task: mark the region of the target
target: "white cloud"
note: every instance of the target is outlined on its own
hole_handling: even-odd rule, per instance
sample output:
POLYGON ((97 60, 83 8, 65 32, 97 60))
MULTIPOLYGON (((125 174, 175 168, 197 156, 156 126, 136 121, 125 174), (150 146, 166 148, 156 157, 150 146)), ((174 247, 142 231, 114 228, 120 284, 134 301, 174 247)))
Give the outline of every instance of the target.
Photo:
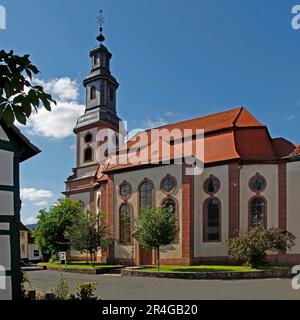
POLYGON ((26 225, 38 223, 36 222, 38 221, 36 217, 32 216, 28 217, 27 217, 23 219, 22 220, 23 224, 26 225))
POLYGON ((43 136, 50 138, 61 139, 65 138, 71 135, 76 124, 77 120, 84 112, 84 106, 80 105, 75 102, 61 102, 57 101, 57 105, 52 105, 52 111, 48 112, 45 108, 41 108, 37 113, 32 115, 29 119, 28 123, 26 127, 31 134, 43 136))
POLYGON ((43 202, 52 197, 53 197, 53 193, 51 191, 47 190, 31 188, 22 188, 20 191, 21 199, 31 201, 37 203, 43 202))
POLYGON ((54 99, 57 103, 56 105, 52 103, 52 111, 50 112, 44 108, 40 108, 37 113, 32 113, 32 114, 27 123, 26 127, 20 126, 29 132, 30 134, 42 136, 49 138, 59 139, 63 139, 73 134, 73 130, 77 122, 77 120, 84 112, 86 106, 79 104, 77 100, 79 96, 79 86, 76 80, 73 80, 67 77, 62 78, 57 78, 46 81, 42 79, 34 78, 33 84, 42 86, 47 93, 51 94, 54 99))
POLYGON ((174 117, 175 115, 173 112, 169 111, 167 111, 165 115, 168 117, 174 117))
POLYGON ((144 123, 146 128, 148 129, 153 128, 154 128, 166 125, 168 122, 163 118, 162 117, 158 118, 154 119, 156 120, 146 119, 144 123))
POLYGON ((45 200, 46 201, 42 201, 34 203, 32 203, 36 206, 47 206, 48 204, 49 203, 45 200))
POLYGON ((293 120, 296 116, 293 114, 289 115, 286 119, 285 118, 286 122, 289 122, 293 120))
POLYGON ((46 81, 41 79, 35 78, 33 81, 34 84, 42 86, 44 88, 45 92, 49 93, 56 99, 60 101, 76 101, 79 95, 78 86, 77 80, 73 80, 68 77, 64 77, 62 78, 57 78, 46 81))

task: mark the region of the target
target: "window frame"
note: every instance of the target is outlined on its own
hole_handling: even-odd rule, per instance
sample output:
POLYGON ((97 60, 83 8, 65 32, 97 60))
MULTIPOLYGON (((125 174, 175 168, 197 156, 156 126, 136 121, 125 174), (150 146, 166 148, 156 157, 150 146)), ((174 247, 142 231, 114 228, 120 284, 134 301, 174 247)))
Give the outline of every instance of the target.
POLYGON ((152 193, 151 198, 152 196, 152 202, 151 206, 152 208, 155 207, 155 189, 154 184, 150 179, 146 178, 144 178, 144 179, 138 186, 138 206, 139 212, 142 208, 141 203, 142 205, 141 196, 141 189, 143 185, 143 184, 148 183, 152 186, 152 193))
POLYGON ((267 228, 267 220, 268 204, 266 198, 258 194, 257 194, 250 199, 248 203, 248 228, 250 229, 258 227, 257 225, 256 227, 252 226, 252 211, 251 206, 252 208, 252 202, 257 199, 264 201, 264 209, 265 207, 263 223, 264 224, 260 227, 267 228))
POLYGON ((95 161, 94 160, 94 152, 92 147, 89 146, 84 149, 83 160, 84 163, 91 162, 95 161), (87 150, 91 150, 91 159, 86 160, 86 154, 87 150))
POLYGON ((202 236, 203 243, 218 243, 222 242, 222 204, 220 199, 216 197, 210 197, 205 200, 203 204, 203 238, 202 236), (219 207, 219 224, 218 229, 219 231, 219 235, 218 239, 214 240, 208 240, 207 227, 208 206, 209 202, 213 201, 214 200, 218 201, 219 207))
POLYGON ((133 244, 133 220, 134 214, 133 207, 130 202, 124 201, 119 205, 118 212, 119 235, 118 236, 119 244, 125 246, 129 246, 133 244), (122 226, 123 226, 121 222, 121 210, 123 206, 128 206, 129 210, 130 224, 130 240, 127 242, 126 242, 121 239, 122 233, 122 226))
POLYGON ((132 188, 131 184, 127 181, 124 180, 119 186, 119 190, 118 191, 120 198, 124 200, 128 200, 132 195, 132 188), (125 196, 122 196, 121 192, 121 188, 125 185, 127 185, 128 186, 130 191, 128 195, 124 197, 125 196))
POLYGON ((169 174, 167 174, 167 175, 163 177, 160 183, 160 188, 163 193, 167 195, 170 195, 175 193, 177 189, 177 179, 173 176, 169 174), (173 181, 174 185, 174 186, 170 191, 166 191, 163 187, 164 183, 167 179, 171 179, 173 181))
POLYGON ((220 179, 213 175, 211 175, 204 181, 203 185, 203 189, 205 193, 211 196, 213 196, 219 192, 221 188, 221 183, 220 179), (218 187, 216 191, 212 192, 211 193, 208 189, 208 185, 210 181, 211 180, 214 179, 217 181, 218 185, 218 187))
POLYGON ((179 204, 177 199, 169 195, 168 196, 163 198, 160 203, 160 206, 163 207, 164 202, 168 200, 170 200, 174 201, 175 205, 175 210, 176 224, 177 228, 180 228, 175 240, 173 244, 179 244, 179 237, 181 230, 180 226, 179 213, 179 204))
POLYGON ((91 85, 90 92, 90 100, 96 100, 97 96, 97 89, 95 85, 93 85, 92 87, 91 85))
POLYGON ((249 183, 248 183, 250 190, 258 195, 266 190, 267 186, 267 182, 266 178, 259 173, 257 173, 249 179, 249 183), (252 184, 255 179, 259 179, 258 178, 263 180, 264 184, 264 186, 261 190, 257 190, 253 188, 252 184))

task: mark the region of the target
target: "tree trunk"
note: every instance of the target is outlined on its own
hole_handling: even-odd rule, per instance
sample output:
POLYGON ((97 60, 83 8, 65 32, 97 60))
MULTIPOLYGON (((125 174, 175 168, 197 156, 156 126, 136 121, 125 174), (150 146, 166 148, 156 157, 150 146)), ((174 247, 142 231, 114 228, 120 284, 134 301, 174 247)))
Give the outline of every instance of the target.
POLYGON ((158 246, 156 250, 157 252, 157 266, 159 270, 160 267, 160 247, 158 246))
POLYGON ((93 262, 93 250, 90 250, 90 260, 92 267, 94 265, 93 262))

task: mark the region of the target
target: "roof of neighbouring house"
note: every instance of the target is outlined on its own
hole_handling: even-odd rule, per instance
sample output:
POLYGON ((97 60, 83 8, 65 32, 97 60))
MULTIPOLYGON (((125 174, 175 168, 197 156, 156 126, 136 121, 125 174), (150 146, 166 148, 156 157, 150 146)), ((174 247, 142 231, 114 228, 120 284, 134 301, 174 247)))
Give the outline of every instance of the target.
MULTIPOLYGON (((209 164, 238 159, 246 161, 273 161, 288 156, 295 150, 296 146, 289 141, 283 138, 272 139, 269 133, 267 126, 258 120, 244 107, 240 107, 202 117, 170 124, 156 128, 156 129, 161 130, 165 129, 169 130, 178 129, 182 132, 186 129, 192 130, 193 142, 195 145, 197 138, 194 136, 197 129, 204 129, 204 163, 209 164)), ((105 173, 113 171, 122 170, 138 167, 140 165, 131 163, 129 159, 128 163, 120 161, 115 164, 111 164, 111 158, 106 168, 98 166, 97 179, 103 178, 105 173)), ((128 150, 133 149, 139 138, 142 133, 138 133, 124 145, 123 150, 128 150)), ((176 143, 170 143, 171 153, 171 160, 176 154, 176 143)), ((153 141, 149 142, 139 143, 139 147, 143 148, 152 145, 153 141)), ((150 138, 152 129, 146 131, 148 137, 150 138)))
POLYGON ((7 133, 13 138, 13 142, 19 147, 21 151, 20 158, 20 162, 24 161, 36 155, 41 152, 41 150, 31 143, 21 132, 16 126, 7 127, 4 123, 0 123, 0 124, 6 133, 7 133))

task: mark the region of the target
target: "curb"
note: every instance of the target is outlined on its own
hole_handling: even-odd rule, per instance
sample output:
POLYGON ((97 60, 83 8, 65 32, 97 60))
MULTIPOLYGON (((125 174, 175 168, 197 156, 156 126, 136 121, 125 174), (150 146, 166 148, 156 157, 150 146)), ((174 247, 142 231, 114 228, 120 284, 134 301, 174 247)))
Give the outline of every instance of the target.
POLYGON ((113 270, 120 270, 124 267, 122 266, 111 267, 105 268, 96 268, 92 269, 82 268, 83 269, 77 268, 66 268, 62 267, 46 266, 41 266, 45 269, 50 271, 65 272, 71 273, 88 274, 93 275, 106 274, 113 270))
POLYGON ((208 272, 156 272, 136 270, 124 269, 120 272, 122 276, 148 277, 159 278, 180 279, 199 280, 230 280, 253 279, 281 278, 290 278, 290 271, 287 269, 272 270, 254 271, 248 271, 240 272, 236 271, 208 272))

